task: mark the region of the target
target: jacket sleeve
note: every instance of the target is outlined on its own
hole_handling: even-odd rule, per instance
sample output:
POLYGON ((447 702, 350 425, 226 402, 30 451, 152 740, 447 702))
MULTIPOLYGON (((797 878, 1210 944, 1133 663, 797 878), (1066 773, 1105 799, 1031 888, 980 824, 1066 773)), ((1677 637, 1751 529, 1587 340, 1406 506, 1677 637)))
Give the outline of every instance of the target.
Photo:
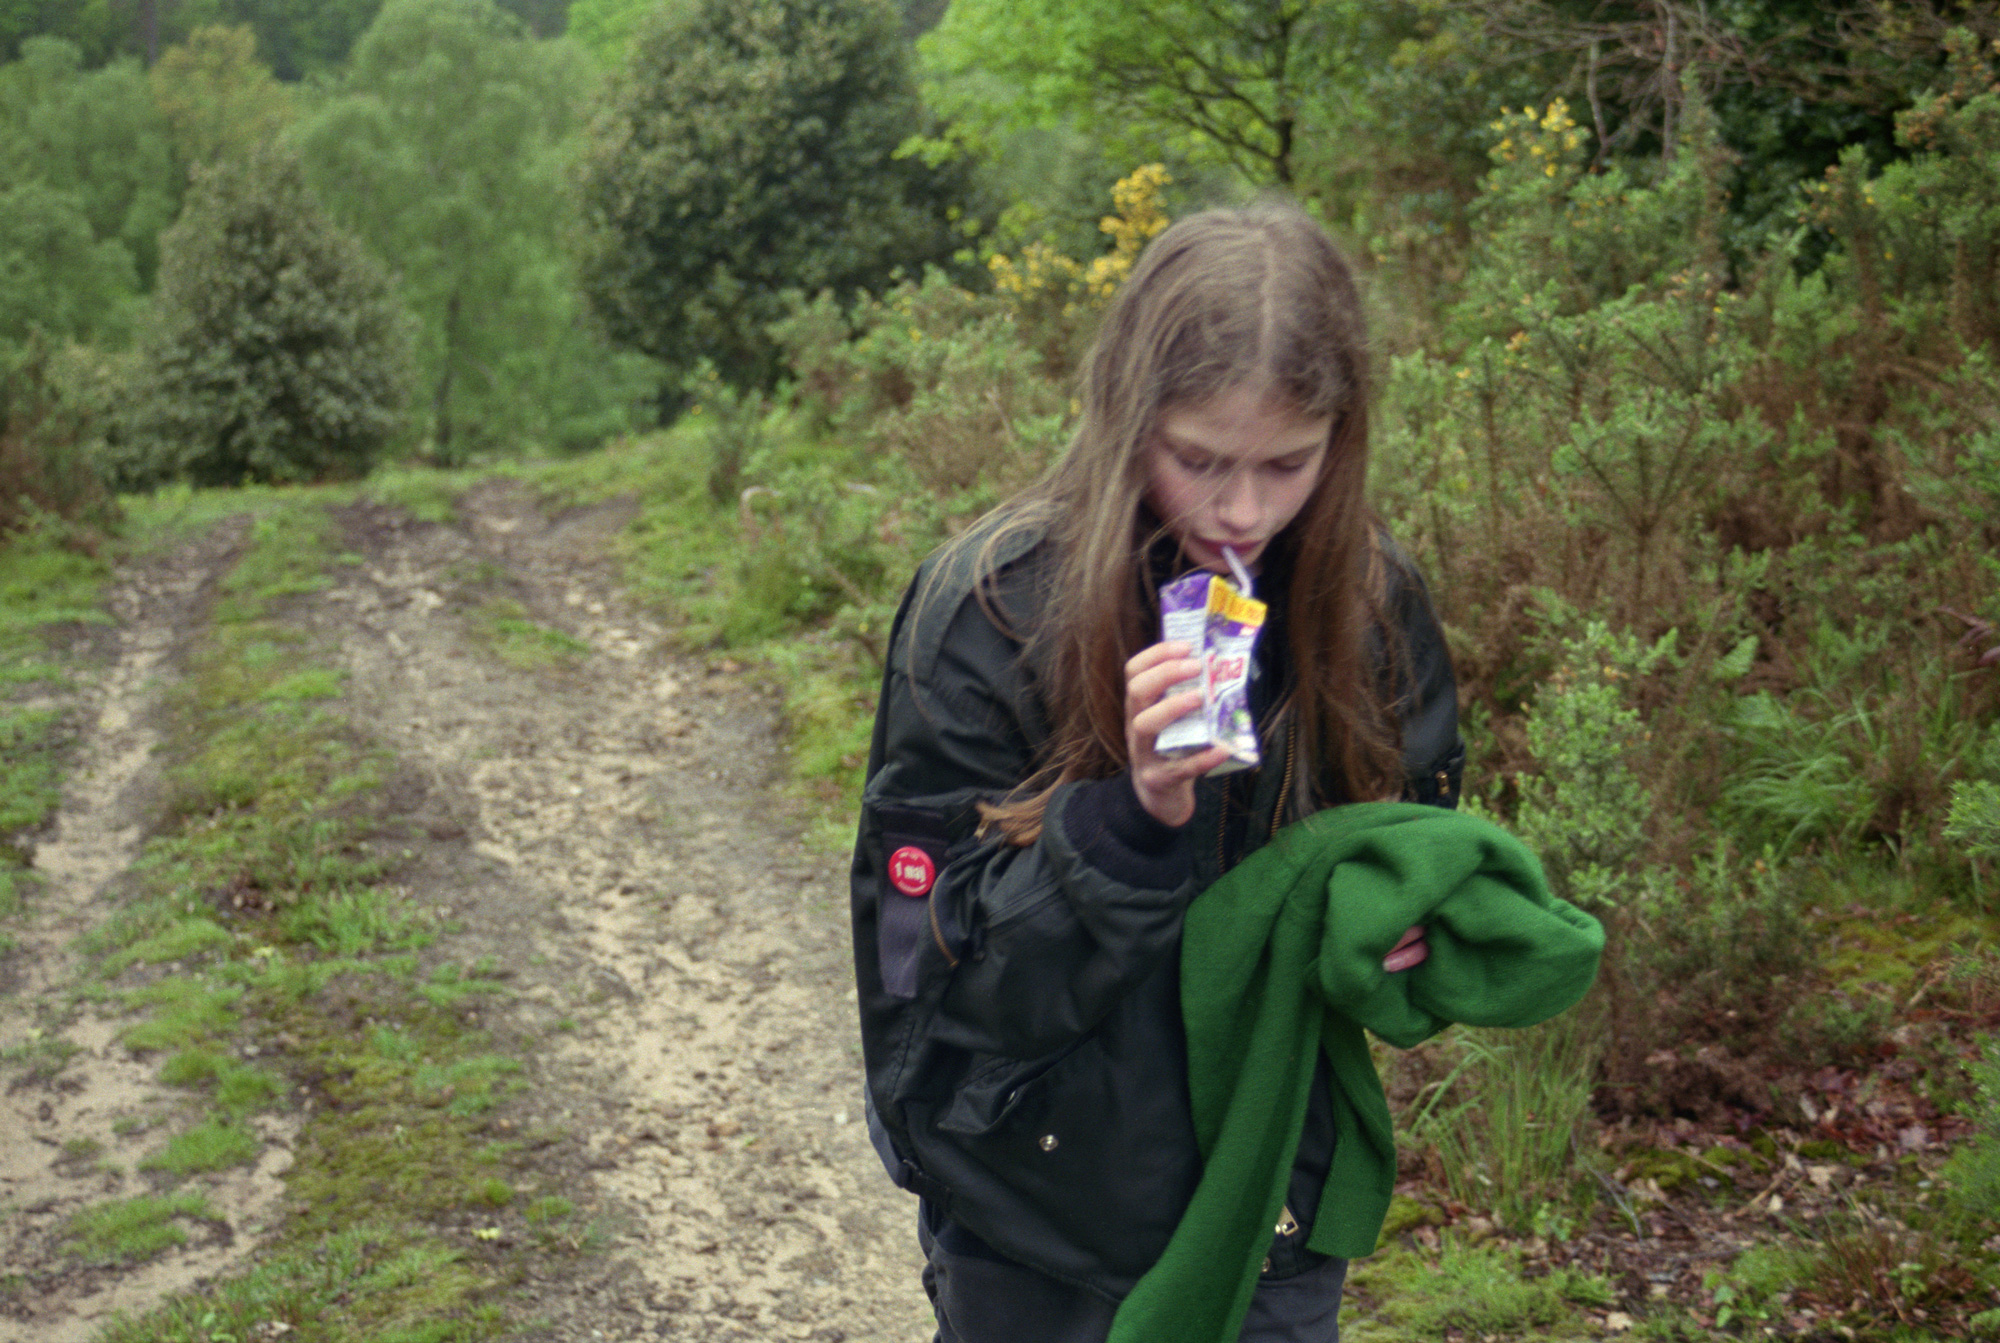
POLYGON ((1035 771, 1035 744, 1045 735, 1041 706, 1018 642, 1001 630, 978 600, 966 597, 948 611, 926 610, 920 598, 900 617, 884 681, 854 869, 857 942, 872 901, 878 917, 914 918, 884 874, 896 828, 930 828, 942 850, 928 900, 929 938, 913 937, 897 948, 882 942, 873 968, 884 984, 867 984, 870 958, 857 946, 864 995, 902 976, 907 996, 939 998, 929 1033, 943 1043, 1008 1057, 1037 1058, 1062 1049, 1090 1030, 1174 949, 1192 888, 1179 834, 1141 813, 1125 777, 1066 785, 1052 796, 1038 840, 1024 847, 977 835, 979 801, 999 801, 1035 771))

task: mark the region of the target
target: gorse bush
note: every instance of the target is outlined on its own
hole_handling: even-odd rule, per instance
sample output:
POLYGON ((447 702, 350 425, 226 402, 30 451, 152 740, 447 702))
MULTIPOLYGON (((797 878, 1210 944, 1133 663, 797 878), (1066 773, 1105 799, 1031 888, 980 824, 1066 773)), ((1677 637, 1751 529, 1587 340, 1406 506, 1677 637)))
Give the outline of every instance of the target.
POLYGON ((1522 840, 1540 855, 1554 891, 1586 909, 1616 908, 1644 878, 1639 863, 1648 846, 1654 807, 1633 761, 1651 735, 1627 697, 1630 686, 1671 656, 1675 634, 1671 631, 1648 649, 1633 634, 1615 635, 1600 621, 1587 621, 1579 634, 1557 640, 1554 666, 1521 723, 1527 746, 1537 760, 1537 769, 1515 775, 1515 827, 1522 840))
POLYGON ((323 211, 308 192, 297 160, 271 148, 240 164, 219 164, 197 174, 183 218, 165 235, 155 328, 144 345, 145 365, 132 453, 116 465, 128 484, 182 477, 202 485, 305 480, 364 473, 394 431, 408 380, 408 329, 381 270, 323 211))
POLYGON ((1972 1141, 1954 1156, 1942 1173, 1955 1204, 1979 1223, 1989 1226, 2000 1216, 2000 1037, 1988 1036, 1981 1040, 1982 1057, 1974 1069, 1975 1090, 1971 1116, 1976 1126, 1972 1141))

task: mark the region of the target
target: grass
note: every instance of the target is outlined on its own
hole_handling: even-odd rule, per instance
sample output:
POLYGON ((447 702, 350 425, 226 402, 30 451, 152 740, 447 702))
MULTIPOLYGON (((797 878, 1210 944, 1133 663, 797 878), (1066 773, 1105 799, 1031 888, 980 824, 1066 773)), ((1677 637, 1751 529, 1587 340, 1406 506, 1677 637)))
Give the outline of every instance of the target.
POLYGON ((161 1151, 149 1155, 139 1162, 140 1170, 163 1171, 178 1178, 255 1162, 263 1146, 256 1136, 234 1123, 217 1119, 203 1122, 171 1139, 161 1151))
POLYGON ((1342 1336, 1358 1343, 1380 1343, 1410 1339, 1550 1337, 1588 1337, 1578 1308, 1615 1305, 1617 1293, 1605 1278, 1561 1268, 1534 1279, 1523 1277, 1518 1257, 1504 1247, 1470 1243, 1450 1234, 1442 1239, 1436 1255, 1392 1249, 1355 1264, 1350 1273, 1351 1289, 1363 1305, 1342 1320, 1342 1336))
POLYGON ((1595 1020, 1584 1011, 1571 1011, 1542 1026, 1524 1030, 1457 1030, 1442 1049, 1449 1071, 1422 1096, 1406 1119, 1412 1141, 1437 1149, 1452 1196, 1465 1205, 1491 1207, 1504 1225, 1522 1233, 1547 1231, 1553 1223, 1570 1223, 1588 1202, 1575 1157, 1574 1136, 1587 1120, 1600 1047, 1595 1020))
POLYGON ((282 1253, 233 1278, 198 1286, 138 1318, 118 1321, 99 1334, 99 1343, 217 1343, 221 1340, 272 1337, 293 1332, 326 1343, 465 1343, 492 1336, 505 1318, 495 1298, 497 1284, 466 1262, 463 1252, 430 1237, 384 1226, 356 1226, 323 1237, 311 1245, 282 1253))
MULTIPOLYGON (((29 849, 18 841, 43 826, 59 805, 67 744, 62 711, 34 701, 68 690, 66 661, 51 653, 49 633, 66 625, 104 623, 108 618, 97 604, 108 569, 103 562, 67 547, 62 530, 45 526, 0 539, 0 919, 17 913, 31 882, 29 849)), ((0 954, 12 946, 12 939, 0 932, 0 954)))
POLYGON ((205 1219, 214 1215, 204 1196, 190 1190, 164 1195, 145 1195, 93 1205, 77 1212, 66 1227, 65 1243, 70 1252, 81 1258, 130 1262, 146 1259, 187 1242, 187 1233, 179 1223, 184 1218, 205 1219))
POLYGON ((518 670, 546 670, 565 665, 590 656, 594 650, 589 644, 566 633, 534 622, 518 602, 507 598, 494 598, 479 610, 475 626, 499 661, 518 670))

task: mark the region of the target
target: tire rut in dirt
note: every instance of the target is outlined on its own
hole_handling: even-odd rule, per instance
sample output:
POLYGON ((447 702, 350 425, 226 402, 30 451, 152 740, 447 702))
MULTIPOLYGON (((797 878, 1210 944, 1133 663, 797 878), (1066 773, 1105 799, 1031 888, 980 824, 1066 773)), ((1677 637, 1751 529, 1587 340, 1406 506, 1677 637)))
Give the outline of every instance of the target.
POLYGON ((931 1336, 916 1276, 912 1202, 889 1187, 864 1136, 841 860, 807 852, 774 789, 781 765, 773 704, 759 690, 668 652, 664 631, 624 604, 603 548, 630 514, 614 503, 545 519, 518 487, 480 486, 461 502, 464 526, 419 524, 389 510, 360 505, 345 515, 349 548, 368 558, 318 604, 321 619, 339 624, 356 712, 426 782, 423 824, 439 841, 412 882, 420 897, 453 909, 463 953, 494 957, 515 994, 491 1008, 543 1042, 529 1062, 532 1119, 568 1129, 590 1152, 591 1182, 619 1239, 607 1269, 582 1281, 539 1284, 529 1311, 548 1321, 549 1337, 914 1340, 931 1336), (505 666, 481 632, 495 603, 590 647, 541 670, 505 666))
POLYGON ((34 853, 39 886, 30 895, 0 993, 0 1043, 35 1038, 69 1054, 13 1076, 0 1101, 0 1259, 8 1272, 24 1274, 27 1288, 0 1303, 0 1338, 13 1343, 82 1343, 117 1312, 136 1313, 205 1276, 226 1272, 254 1253, 260 1229, 276 1214, 296 1120, 259 1116, 263 1154, 255 1164, 203 1179, 201 1191, 216 1215, 193 1226, 189 1244, 148 1263, 126 1268, 77 1261, 61 1249, 62 1229, 82 1207, 142 1191, 144 1182, 70 1154, 87 1151, 122 1156, 136 1139, 113 1125, 143 1114, 152 1130, 178 1121, 190 1098, 157 1082, 158 1060, 137 1058, 119 1042, 116 1016, 67 1006, 80 966, 71 948, 76 938, 102 924, 119 906, 120 878, 136 856, 157 808, 162 704, 188 640, 203 626, 217 585, 240 551, 247 524, 239 519, 122 568, 105 595, 114 622, 85 654, 68 712, 79 725, 76 753, 56 818, 34 853))

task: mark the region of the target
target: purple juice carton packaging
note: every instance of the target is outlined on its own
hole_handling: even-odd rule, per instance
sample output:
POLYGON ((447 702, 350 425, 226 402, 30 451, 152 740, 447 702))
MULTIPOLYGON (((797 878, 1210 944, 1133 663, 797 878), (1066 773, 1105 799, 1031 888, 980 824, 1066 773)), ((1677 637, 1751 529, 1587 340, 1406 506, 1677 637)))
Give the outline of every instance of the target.
POLYGON ((1238 582, 1201 570, 1174 580, 1161 589, 1162 640, 1186 643, 1203 662, 1203 676, 1176 685, 1166 693, 1173 695, 1196 689, 1203 691, 1203 704, 1166 727, 1156 739, 1156 750, 1165 755, 1192 755, 1219 743, 1230 748, 1230 757, 1209 773, 1222 774, 1256 766, 1261 758, 1247 695, 1251 657, 1266 614, 1266 605, 1252 597, 1250 577, 1229 554, 1238 582))

